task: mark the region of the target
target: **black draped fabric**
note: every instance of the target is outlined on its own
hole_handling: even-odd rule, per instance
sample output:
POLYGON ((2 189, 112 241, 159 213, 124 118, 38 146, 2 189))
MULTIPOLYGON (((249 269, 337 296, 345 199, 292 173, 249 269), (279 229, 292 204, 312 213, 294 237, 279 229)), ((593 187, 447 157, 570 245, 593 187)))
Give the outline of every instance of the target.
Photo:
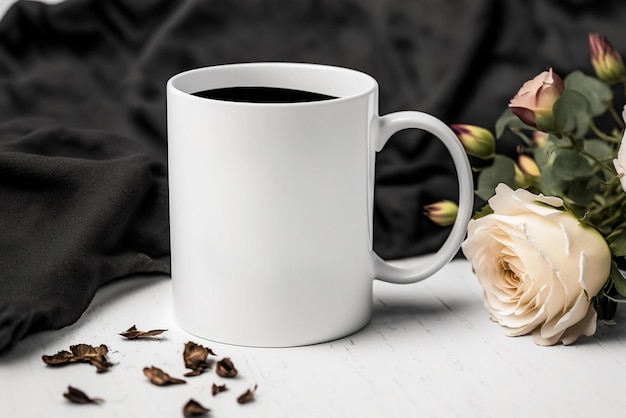
MULTIPOLYGON (((186 0, 68 0, 55 6, 20 0, 0 22, 0 352, 36 331, 60 328, 77 320, 102 284, 137 273, 169 273, 169 239, 166 162, 165 82, 172 74, 191 68, 225 63, 259 61, 293 61, 331 64, 358 69, 377 77, 381 88, 381 113, 413 109, 426 111, 449 123, 468 123, 491 127, 521 83, 550 66, 562 75, 576 68, 590 73, 586 33, 594 30, 608 36, 619 50, 626 51, 626 4, 622 1, 560 0, 186 0)), ((421 214, 424 205, 440 199, 456 199, 456 181, 447 152, 435 140, 416 132, 399 133, 377 157, 374 233, 374 248, 383 258, 400 258, 436 250, 449 230, 436 227, 421 214)))

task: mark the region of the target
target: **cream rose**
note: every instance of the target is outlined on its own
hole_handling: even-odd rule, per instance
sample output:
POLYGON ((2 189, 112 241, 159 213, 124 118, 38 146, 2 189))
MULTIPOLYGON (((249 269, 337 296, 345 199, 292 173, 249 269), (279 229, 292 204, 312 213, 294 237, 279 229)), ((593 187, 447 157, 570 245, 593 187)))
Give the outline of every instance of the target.
POLYGON ((552 345, 560 341, 564 344, 570 344, 583 335, 589 336, 595 334, 597 315, 590 302, 591 298, 599 292, 608 278, 611 265, 611 253, 603 237, 594 229, 580 223, 577 218, 563 209, 563 202, 559 198, 533 194, 523 188, 515 191, 501 183, 496 189, 496 194, 488 201, 494 213, 471 221, 468 227, 468 237, 461 247, 471 264, 484 290, 484 303, 492 319, 505 328, 507 335, 516 336, 532 333, 537 344, 552 345))

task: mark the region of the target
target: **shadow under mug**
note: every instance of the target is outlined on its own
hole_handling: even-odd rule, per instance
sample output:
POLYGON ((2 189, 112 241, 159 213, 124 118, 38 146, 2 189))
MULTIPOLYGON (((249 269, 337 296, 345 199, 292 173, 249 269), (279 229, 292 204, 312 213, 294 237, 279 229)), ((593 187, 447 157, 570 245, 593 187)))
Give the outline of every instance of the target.
POLYGON ((265 347, 297 346, 323 342, 349 335, 368 323, 372 309, 372 282, 374 278, 395 283, 417 282, 433 274, 452 259, 464 238, 473 207, 472 173, 465 151, 453 132, 442 121, 421 112, 407 111, 378 116, 378 83, 369 75, 346 68, 300 63, 246 63, 200 68, 177 74, 167 82, 167 108, 172 277, 175 319, 180 327, 199 337, 223 343, 265 347), (398 266, 380 259, 372 249, 372 225, 375 155, 395 132, 409 128, 428 130, 446 145, 456 167, 459 189, 459 209, 456 222, 440 251, 398 266), (334 97, 328 100, 287 103, 264 103, 201 98, 192 94, 199 91, 232 87, 273 87, 318 93, 334 97))

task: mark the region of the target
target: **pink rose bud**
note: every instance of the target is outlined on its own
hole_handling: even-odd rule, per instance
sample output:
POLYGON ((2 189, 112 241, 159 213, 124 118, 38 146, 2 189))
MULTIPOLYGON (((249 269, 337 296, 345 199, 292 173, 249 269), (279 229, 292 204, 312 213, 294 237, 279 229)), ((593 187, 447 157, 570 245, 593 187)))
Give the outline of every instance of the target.
POLYGON ((626 78, 626 69, 620 54, 605 37, 596 33, 589 33, 589 41, 591 56, 591 62, 598 78, 608 83, 614 83, 622 81, 626 78))
POLYGON ((424 207, 424 214, 433 222, 438 225, 443 227, 451 225, 455 222, 458 210, 458 205, 454 202, 447 200, 443 200, 438 202, 428 205, 424 207))
POLYGON ((451 128, 457 136, 468 154, 483 159, 489 159, 494 157, 495 153, 495 139, 492 133, 488 130, 477 126, 462 124, 452 124, 451 128))
POLYGON ((510 101, 509 106, 513 113, 517 116, 525 123, 530 126, 540 129, 551 126, 552 108, 554 104, 562 94, 564 89, 564 82, 557 74, 553 73, 552 68, 548 71, 544 71, 533 79, 525 82, 519 91, 510 101))

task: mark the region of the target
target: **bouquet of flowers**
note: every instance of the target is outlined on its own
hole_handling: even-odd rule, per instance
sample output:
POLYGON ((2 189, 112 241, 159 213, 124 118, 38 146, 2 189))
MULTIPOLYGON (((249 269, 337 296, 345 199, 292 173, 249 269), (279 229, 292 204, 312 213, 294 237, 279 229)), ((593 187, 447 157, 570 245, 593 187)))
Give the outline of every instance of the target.
MULTIPOLYGON (((626 255, 626 137, 624 133, 626 106, 621 115, 615 108, 616 97, 624 98, 626 70, 621 56, 604 36, 593 33, 589 35, 591 61, 596 74, 592 76, 575 71, 563 79, 550 68, 522 86, 495 125, 494 133, 482 127, 458 124, 451 126, 474 161, 479 163, 476 194, 489 203, 475 214, 468 227, 468 235, 462 248, 484 290, 484 304, 492 319, 497 322, 512 336, 532 334, 535 342, 540 345, 571 344, 583 335, 589 336, 595 333, 598 320, 612 323, 618 304, 626 302, 626 280, 618 268, 626 255), (505 155, 496 152, 496 141, 506 136, 514 136, 518 144, 515 152, 505 155)), ((426 215, 441 226, 454 222, 456 205, 451 202, 438 202, 425 207, 426 215)))

